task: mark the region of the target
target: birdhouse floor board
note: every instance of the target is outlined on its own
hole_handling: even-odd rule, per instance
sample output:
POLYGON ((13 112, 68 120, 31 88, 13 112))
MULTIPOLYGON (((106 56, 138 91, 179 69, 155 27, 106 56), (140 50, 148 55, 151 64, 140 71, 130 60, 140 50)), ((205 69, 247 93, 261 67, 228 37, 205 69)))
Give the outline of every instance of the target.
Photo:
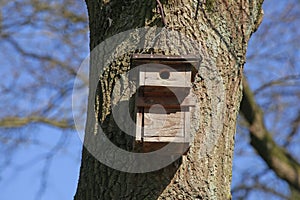
POLYGON ((180 143, 184 143, 185 141, 183 137, 163 137, 159 136, 161 137, 144 137, 144 140, 142 141, 147 142, 169 142, 180 143))

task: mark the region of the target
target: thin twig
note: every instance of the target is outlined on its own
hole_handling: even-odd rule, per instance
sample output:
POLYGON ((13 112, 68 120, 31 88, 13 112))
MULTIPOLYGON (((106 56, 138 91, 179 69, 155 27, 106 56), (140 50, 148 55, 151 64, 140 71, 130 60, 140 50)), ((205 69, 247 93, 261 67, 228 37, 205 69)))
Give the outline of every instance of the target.
POLYGON ((160 0, 156 0, 159 10, 160 15, 161 13, 162 23, 165 25, 163 26, 167 26, 167 21, 166 23, 165 15, 162 3, 161 4, 160 0))
POLYGON ((196 20, 198 15, 198 12, 201 5, 202 8, 202 5, 206 3, 206 0, 203 0, 203 3, 202 0, 198 0, 197 4, 196 11, 194 19, 196 20))

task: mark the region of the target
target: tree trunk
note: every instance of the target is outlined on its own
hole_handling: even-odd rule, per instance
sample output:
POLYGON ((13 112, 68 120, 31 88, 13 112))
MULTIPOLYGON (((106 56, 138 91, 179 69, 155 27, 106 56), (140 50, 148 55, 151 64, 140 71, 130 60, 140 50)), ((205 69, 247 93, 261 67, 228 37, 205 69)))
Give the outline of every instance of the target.
MULTIPOLYGON (((90 88, 87 125, 80 172, 80 176, 75 200, 108 199, 231 199, 230 191, 235 130, 236 126, 236 120, 242 95, 242 72, 248 41, 251 35, 259 26, 262 16, 262 0, 245 1, 217 0, 208 0, 204 3, 184 0, 139 1, 119 0, 102 1, 86 0, 89 15, 90 35, 90 45, 91 51, 103 41, 111 36, 128 30, 146 26, 154 27, 159 32, 158 27, 165 26, 165 30, 171 30, 183 34, 201 46, 203 52, 198 52, 203 59, 193 85, 193 91, 197 98, 198 118, 192 118, 191 124, 198 124, 198 128, 187 154, 180 157, 173 163, 161 169, 144 173, 130 173, 126 170, 122 171, 111 168, 100 162, 92 155, 87 143, 95 141, 99 141, 95 132, 95 125, 98 121, 108 137, 115 145, 128 151, 132 150, 132 137, 125 137, 112 118, 110 105, 115 88, 116 79, 125 72, 129 70, 129 55, 126 55, 102 74, 96 96, 99 97, 99 102, 96 106, 99 111, 95 117, 95 96, 91 95, 94 91, 90 88), (216 84, 207 85, 216 81, 220 81, 216 84), (219 94, 218 91, 223 91, 224 95, 219 94), (211 74, 206 73, 211 69, 211 74)), ((184 54, 197 51, 187 49, 195 48, 189 43, 182 42, 182 49, 177 51, 166 43, 169 48, 164 54, 184 54)), ((98 84, 99 79, 96 65, 91 64, 90 71, 90 85, 98 84)), ((151 49, 152 53, 156 54, 163 53, 156 49, 151 49)), ((90 63, 97 62, 97 58, 93 58, 90 63)), ((137 41, 143 40, 138 34, 137 41)), ((136 51, 141 53, 141 49, 136 51)))

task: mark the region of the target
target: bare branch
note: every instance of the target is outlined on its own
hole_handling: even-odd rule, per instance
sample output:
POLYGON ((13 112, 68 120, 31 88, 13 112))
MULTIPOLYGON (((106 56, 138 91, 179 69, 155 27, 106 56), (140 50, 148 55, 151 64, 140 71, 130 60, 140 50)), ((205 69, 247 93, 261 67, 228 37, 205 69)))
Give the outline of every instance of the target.
POLYGON ((281 198, 284 199, 288 200, 289 198, 290 197, 283 194, 272 188, 268 187, 265 185, 258 183, 253 184, 255 185, 247 185, 243 184, 236 187, 232 189, 232 192, 235 193, 242 190, 246 192, 245 193, 253 192, 253 190, 258 190, 272 194, 281 198))
POLYGON ((254 95, 256 95, 262 91, 263 90, 268 88, 272 86, 279 85, 289 84, 288 83, 289 81, 293 81, 300 80, 300 75, 298 74, 296 75, 291 75, 279 78, 279 79, 268 82, 264 84, 254 91, 254 95))
POLYGON ((273 139, 271 134, 266 128, 264 122, 264 118, 263 113, 259 106, 255 102, 254 96, 248 85, 248 84, 244 78, 243 85, 243 98, 241 104, 241 111, 249 125, 250 134, 251 140, 251 145, 255 148, 258 153, 264 160, 269 167, 275 172, 277 176, 288 182, 291 186, 300 191, 300 164, 283 148, 277 145, 273 139))
POLYGON ((73 129, 75 128, 73 123, 72 123, 67 120, 60 120, 48 118, 40 116, 28 116, 28 117, 21 118, 23 117, 7 117, 0 119, 0 127, 7 128, 17 128, 28 125, 32 123, 40 123, 53 126, 58 128, 65 129, 73 129))
POLYGON ((24 56, 29 57, 36 59, 40 61, 46 61, 52 63, 61 67, 61 69, 63 69, 67 71, 72 77, 78 76, 83 82, 86 85, 88 85, 88 81, 86 77, 82 76, 81 74, 77 74, 77 71, 70 66, 69 63, 61 61, 52 57, 48 55, 40 55, 32 52, 28 52, 21 47, 15 40, 9 37, 7 37, 6 40, 8 42, 20 53, 24 56))
POLYGON ((300 111, 298 111, 298 115, 296 117, 293 121, 291 125, 292 125, 292 129, 290 133, 288 135, 286 141, 283 145, 285 147, 287 147, 290 143, 292 140, 292 139, 297 133, 300 127, 300 111))

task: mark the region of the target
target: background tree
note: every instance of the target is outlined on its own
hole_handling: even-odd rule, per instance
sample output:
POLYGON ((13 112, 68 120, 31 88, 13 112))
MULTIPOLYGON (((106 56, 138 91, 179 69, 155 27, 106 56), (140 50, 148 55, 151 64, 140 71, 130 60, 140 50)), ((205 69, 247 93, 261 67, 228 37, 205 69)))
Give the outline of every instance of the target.
MULTIPOLYGON (((256 195, 265 195, 267 199, 270 197, 282 199, 298 199, 297 191, 299 191, 299 150, 298 146, 299 138, 299 108, 298 104, 299 96, 299 67, 297 64, 299 61, 299 51, 298 44, 299 32, 297 25, 299 22, 299 1, 290 1, 283 4, 279 4, 274 8, 267 2, 268 7, 265 8, 265 17, 260 29, 256 32, 250 44, 247 58, 247 64, 245 69, 245 73, 249 82, 244 84, 244 95, 241 108, 244 119, 240 120, 240 128, 237 135, 236 156, 249 160, 254 164, 248 167, 257 169, 255 170, 242 170, 241 176, 236 176, 239 184, 233 184, 233 193, 235 198, 250 198, 256 195), (262 158, 257 157, 253 150, 248 147, 250 143, 262 158), (287 184, 290 186, 292 194, 288 194, 287 184), (279 177, 284 180, 276 178, 279 177)), ((238 171, 243 168, 239 164, 235 164, 238 171)))

